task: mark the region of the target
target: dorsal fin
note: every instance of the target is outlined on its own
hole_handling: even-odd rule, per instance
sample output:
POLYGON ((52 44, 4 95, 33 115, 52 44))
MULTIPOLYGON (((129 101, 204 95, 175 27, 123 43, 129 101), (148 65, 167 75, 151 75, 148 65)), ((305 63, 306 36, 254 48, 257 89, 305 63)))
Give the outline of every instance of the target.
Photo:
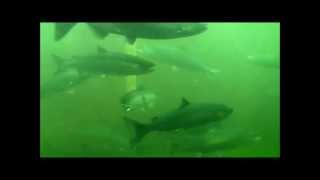
POLYGON ((181 104, 179 108, 180 109, 181 109, 189 105, 191 103, 189 101, 184 98, 182 98, 181 104))

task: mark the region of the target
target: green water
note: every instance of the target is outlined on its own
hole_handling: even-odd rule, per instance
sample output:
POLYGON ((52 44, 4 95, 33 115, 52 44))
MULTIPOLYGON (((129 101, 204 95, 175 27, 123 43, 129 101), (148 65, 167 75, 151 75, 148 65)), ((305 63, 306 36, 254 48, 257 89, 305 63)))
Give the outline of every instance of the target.
MULTIPOLYGON (((136 46, 142 45, 155 44, 171 47, 182 47, 187 54, 221 71, 210 78, 203 74, 183 70, 175 71, 167 65, 157 65, 154 72, 143 75, 137 77, 137 83, 153 90, 158 97, 155 108, 145 112, 123 112, 119 100, 126 92, 127 81, 125 76, 112 76, 105 78, 97 77, 91 78, 67 91, 58 92, 49 97, 41 98, 40 139, 40 157, 200 157, 280 157, 280 69, 265 67, 259 64, 249 62, 247 56, 270 54, 275 56, 274 62, 279 64, 280 44, 280 23, 208 23, 208 30, 200 34, 183 38, 163 40, 137 39, 136 46), (205 136, 205 142, 219 143, 228 137, 237 129, 242 130, 250 135, 248 143, 236 143, 235 147, 201 152, 203 142, 185 140, 177 132, 153 132, 144 137, 135 149, 129 147, 129 139, 134 136, 134 131, 123 121, 123 116, 128 116, 141 122, 148 123, 150 118, 177 108, 180 104, 183 97, 191 102, 208 102, 225 104, 233 108, 233 112, 218 129, 218 135, 205 136), (187 150, 175 149, 171 143, 174 142, 195 149, 200 146, 199 150, 187 150)), ((49 81, 53 77, 57 67, 51 56, 53 52, 65 57, 95 53, 98 45, 110 50, 121 52, 126 52, 127 42, 123 36, 112 34, 101 40, 95 37, 86 24, 82 23, 77 24, 61 41, 54 42, 54 23, 41 23, 40 29, 41 65, 41 84, 49 81)))

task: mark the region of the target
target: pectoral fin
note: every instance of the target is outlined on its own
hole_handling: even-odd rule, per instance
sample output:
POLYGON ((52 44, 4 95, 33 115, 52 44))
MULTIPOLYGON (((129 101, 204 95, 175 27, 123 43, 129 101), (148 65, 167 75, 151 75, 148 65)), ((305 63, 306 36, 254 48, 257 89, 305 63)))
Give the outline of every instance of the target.
POLYGON ((191 103, 189 101, 184 98, 183 98, 181 102, 181 104, 179 108, 180 109, 181 109, 189 105, 191 103))

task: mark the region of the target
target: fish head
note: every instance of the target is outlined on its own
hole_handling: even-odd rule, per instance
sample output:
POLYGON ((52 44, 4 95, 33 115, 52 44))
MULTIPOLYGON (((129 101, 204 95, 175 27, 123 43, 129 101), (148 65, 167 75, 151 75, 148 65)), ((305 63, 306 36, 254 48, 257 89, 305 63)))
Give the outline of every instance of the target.
POLYGON ((155 69, 154 65, 150 65, 152 66, 148 65, 146 66, 140 66, 139 70, 137 74, 144 74, 153 72, 155 69))
POLYGON ((118 69, 122 74, 131 75, 140 75, 152 72, 154 71, 154 65, 152 64, 147 64, 131 63, 126 63, 128 64, 124 64, 120 67, 118 67, 118 69))
POLYGON ((150 92, 141 91, 141 93, 139 96, 138 94, 136 98, 134 98, 134 100, 137 104, 141 104, 149 107, 149 105, 154 103, 156 99, 156 95, 154 93, 150 92))
POLYGON ((131 63, 133 63, 130 65, 137 67, 149 69, 149 68, 153 68, 156 64, 148 59, 141 57, 135 57, 131 59, 131 63))
POLYGON ((210 113, 210 117, 216 121, 219 121, 226 118, 230 115, 232 114, 233 110, 233 109, 224 105, 211 105, 210 110, 209 108, 210 113))
POLYGON ((203 23, 182 23, 176 26, 175 25, 175 30, 176 34, 183 36, 189 36, 199 34, 204 32, 208 30, 207 24, 203 23))

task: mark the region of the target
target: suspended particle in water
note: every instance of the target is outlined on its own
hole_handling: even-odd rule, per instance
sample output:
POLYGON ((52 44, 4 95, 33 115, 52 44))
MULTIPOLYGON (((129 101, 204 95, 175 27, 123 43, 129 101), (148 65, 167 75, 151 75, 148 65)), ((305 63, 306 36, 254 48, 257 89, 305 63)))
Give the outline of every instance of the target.
POLYGON ((75 90, 71 89, 73 90, 69 90, 65 92, 68 94, 72 94, 71 95, 75 94, 75 90))
POLYGON ((256 138, 255 136, 253 140, 256 141, 261 141, 262 139, 262 137, 260 136, 256 136, 256 138))

